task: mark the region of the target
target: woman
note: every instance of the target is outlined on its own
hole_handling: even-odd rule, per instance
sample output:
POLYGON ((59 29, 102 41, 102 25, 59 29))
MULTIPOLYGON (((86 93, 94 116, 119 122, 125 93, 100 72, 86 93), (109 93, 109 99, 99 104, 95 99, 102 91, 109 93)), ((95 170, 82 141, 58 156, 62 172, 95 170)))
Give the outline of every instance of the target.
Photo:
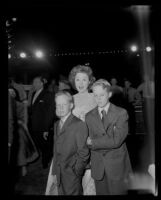
MULTIPOLYGON (((93 93, 89 92, 90 87, 94 81, 95 79, 93 76, 93 72, 89 66, 81 65, 76 65, 71 71, 69 75, 69 80, 72 86, 78 93, 73 96, 74 100, 75 106, 72 112, 73 114, 74 115, 84 121, 86 113, 96 107, 96 103, 94 99, 93 93)), ((95 188, 94 181, 91 177, 91 170, 88 168, 86 171, 82 181, 83 191, 84 195, 95 195, 95 188)), ((51 175, 52 164, 51 164, 47 185, 46 191, 45 195, 57 195, 56 179, 57 178, 51 175)))
MULTIPOLYGON (((73 96, 74 100, 74 104, 75 106, 72 113, 77 117, 84 121, 85 121, 85 116, 88 112, 96 107, 96 103, 93 95, 94 94, 89 92, 90 88, 90 87, 93 83, 95 79, 93 76, 93 74, 92 70, 89 66, 83 65, 76 65, 71 71, 69 75, 69 80, 74 89, 76 89, 78 93, 73 96)), ((85 172, 85 174, 82 181, 83 191, 84 195, 95 195, 95 188, 94 181, 91 176, 91 173, 90 166, 88 166, 85 172)))

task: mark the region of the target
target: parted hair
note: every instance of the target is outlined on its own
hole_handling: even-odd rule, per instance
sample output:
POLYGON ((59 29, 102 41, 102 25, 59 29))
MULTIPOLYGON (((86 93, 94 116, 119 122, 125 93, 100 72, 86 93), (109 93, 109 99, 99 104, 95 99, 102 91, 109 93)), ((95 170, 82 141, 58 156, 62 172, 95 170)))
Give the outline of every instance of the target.
POLYGON ((74 67, 73 67, 69 74, 69 81, 74 89, 76 89, 75 82, 75 77, 77 73, 84 73, 88 75, 90 83, 89 84, 88 89, 90 89, 92 85, 95 80, 95 77, 93 76, 93 72, 90 66, 82 65, 78 65, 74 67))
POLYGON ((109 93, 111 90, 111 85, 107 80, 103 79, 98 79, 100 80, 95 81, 93 84, 91 88, 93 92, 93 88, 97 86, 102 86, 103 90, 104 89, 106 88, 109 93))
POLYGON ((65 91, 61 90, 63 91, 58 91, 55 95, 55 101, 58 96, 63 96, 64 95, 68 97, 69 101, 69 102, 74 104, 74 100, 73 97, 69 92, 65 91))

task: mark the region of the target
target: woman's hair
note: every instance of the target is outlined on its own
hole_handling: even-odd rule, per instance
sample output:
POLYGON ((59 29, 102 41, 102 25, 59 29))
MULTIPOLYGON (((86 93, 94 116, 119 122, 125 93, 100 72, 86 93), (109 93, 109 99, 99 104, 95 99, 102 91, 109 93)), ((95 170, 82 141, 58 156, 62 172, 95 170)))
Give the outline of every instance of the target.
POLYGON ((69 81, 74 89, 76 89, 75 82, 75 77, 77 73, 84 73, 88 75, 90 83, 89 84, 88 88, 90 89, 91 86, 95 80, 95 77, 93 76, 93 72, 91 68, 91 67, 84 65, 78 65, 74 67, 73 67, 69 74, 69 81))

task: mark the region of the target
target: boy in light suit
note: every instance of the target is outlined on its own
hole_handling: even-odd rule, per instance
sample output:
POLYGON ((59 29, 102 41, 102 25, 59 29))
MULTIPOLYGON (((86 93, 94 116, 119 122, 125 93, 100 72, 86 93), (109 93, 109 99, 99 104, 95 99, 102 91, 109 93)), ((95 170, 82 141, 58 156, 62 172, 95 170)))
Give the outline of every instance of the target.
POLYGON ((86 118, 86 122, 88 126, 89 130, 89 136, 87 139, 87 144, 91 151, 91 174, 95 181, 96 189, 96 195, 115 195, 126 194, 127 190, 127 183, 129 176, 130 172, 132 171, 128 153, 127 148, 125 143, 125 139, 128 133, 128 116, 126 110, 113 104, 109 102, 109 98, 110 98, 112 94, 110 90, 110 85, 105 79, 100 79, 93 84, 92 89, 98 106, 87 114, 86 118))

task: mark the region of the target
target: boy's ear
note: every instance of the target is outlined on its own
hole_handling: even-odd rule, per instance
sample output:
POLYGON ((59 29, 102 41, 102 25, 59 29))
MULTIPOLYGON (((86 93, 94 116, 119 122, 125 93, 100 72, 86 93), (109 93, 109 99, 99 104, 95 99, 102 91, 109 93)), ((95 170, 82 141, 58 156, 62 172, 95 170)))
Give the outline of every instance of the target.
POLYGON ((112 95, 112 92, 109 92, 109 99, 112 95))

